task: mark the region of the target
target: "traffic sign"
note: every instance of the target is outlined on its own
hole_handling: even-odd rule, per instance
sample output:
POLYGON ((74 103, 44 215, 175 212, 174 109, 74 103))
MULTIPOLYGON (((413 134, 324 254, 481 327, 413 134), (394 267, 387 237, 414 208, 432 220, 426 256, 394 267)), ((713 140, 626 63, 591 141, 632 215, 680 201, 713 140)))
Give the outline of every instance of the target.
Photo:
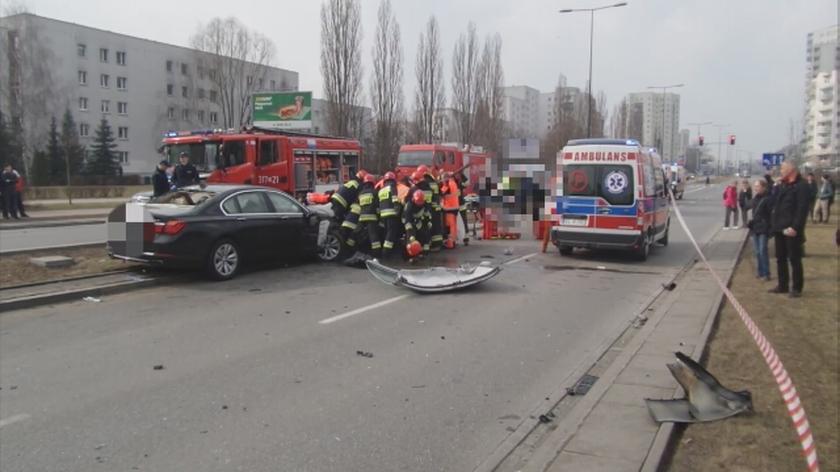
POLYGON ((764 153, 762 156, 762 163, 764 167, 768 168, 781 165, 785 158, 785 153, 764 153))

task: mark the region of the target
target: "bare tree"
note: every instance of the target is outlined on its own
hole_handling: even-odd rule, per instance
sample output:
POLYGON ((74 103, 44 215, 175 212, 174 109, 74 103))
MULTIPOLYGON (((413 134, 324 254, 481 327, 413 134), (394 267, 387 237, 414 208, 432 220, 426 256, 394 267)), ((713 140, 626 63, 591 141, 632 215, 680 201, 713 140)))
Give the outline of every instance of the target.
POLYGON ((626 138, 626 133, 628 109, 625 98, 618 104, 614 106, 610 121, 610 135, 614 138, 626 138))
POLYGON ((250 30, 235 17, 224 18, 215 18, 206 25, 199 27, 197 31, 191 38, 190 43, 198 52, 197 62, 205 64, 208 69, 208 77, 218 91, 218 99, 222 115, 222 122, 225 128, 238 128, 250 120, 251 96, 258 88, 258 84, 266 77, 267 67, 274 58, 275 46, 271 40, 258 32, 250 30))
POLYGON ((371 86, 371 97, 374 123, 373 150, 376 172, 394 168, 402 134, 403 108, 403 61, 400 28, 392 11, 390 0, 381 0, 378 12, 378 22, 373 51, 373 74, 371 86))
POLYGON ((362 114, 360 108, 362 80, 361 47, 362 33, 360 3, 356 0, 326 0, 321 7, 321 71, 324 83, 324 95, 327 102, 327 122, 330 133, 338 135, 349 136, 361 129, 362 114))
POLYGON ((445 104, 445 94, 443 78, 443 64, 440 46, 439 30, 436 18, 432 15, 427 22, 425 33, 421 31, 415 64, 415 72, 417 83, 417 89, 415 95, 415 120, 419 133, 418 140, 432 144, 434 137, 435 115, 445 104))
POLYGON ((461 34, 454 47, 452 69, 453 107, 456 111, 460 142, 467 144, 471 143, 474 137, 475 119, 483 87, 483 73, 481 69, 481 53, 474 23, 469 22, 466 34, 461 34))
POLYGON ((480 77, 475 120, 475 134, 478 142, 493 152, 498 154, 501 150, 504 131, 503 108, 503 95, 504 73, 501 58, 502 39, 499 34, 486 37, 479 67, 480 77))

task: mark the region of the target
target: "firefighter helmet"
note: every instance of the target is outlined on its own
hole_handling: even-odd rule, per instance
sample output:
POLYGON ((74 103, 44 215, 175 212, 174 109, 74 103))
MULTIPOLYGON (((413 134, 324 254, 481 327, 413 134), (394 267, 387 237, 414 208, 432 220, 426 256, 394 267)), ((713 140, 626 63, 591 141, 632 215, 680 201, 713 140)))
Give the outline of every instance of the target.
POLYGON ((412 182, 416 183, 421 182, 424 178, 424 174, 418 170, 413 173, 412 173, 410 178, 412 182))
POLYGON ((417 190, 413 193, 412 197, 412 201, 415 205, 420 206, 424 205, 425 203, 425 193, 421 190, 417 190))
POLYGON ((385 173, 383 177, 383 180, 387 181, 390 180, 396 180, 396 176, 394 172, 389 171, 385 173))
POLYGON ((376 179, 374 175, 366 173, 363 178, 363 182, 366 183, 370 183, 374 184, 376 183, 376 179))
POLYGON ((421 176, 423 176, 430 173, 430 169, 425 165, 421 165, 417 167, 416 172, 417 172, 421 174, 421 176))
POLYGON ((360 169, 356 174, 357 179, 362 180, 364 180, 365 176, 368 175, 368 172, 363 169, 360 169))
POLYGON ((414 240, 406 245, 406 251, 409 257, 413 258, 419 256, 422 252, 422 246, 419 241, 414 240))

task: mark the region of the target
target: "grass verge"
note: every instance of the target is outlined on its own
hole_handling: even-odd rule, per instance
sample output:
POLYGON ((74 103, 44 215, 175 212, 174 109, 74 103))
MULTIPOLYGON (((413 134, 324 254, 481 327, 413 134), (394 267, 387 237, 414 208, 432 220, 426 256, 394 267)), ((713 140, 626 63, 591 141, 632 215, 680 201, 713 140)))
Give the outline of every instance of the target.
MULTIPOLYGON (((775 260, 771 258, 772 283, 755 278, 756 265, 750 243, 744 251, 731 284, 732 291, 774 346, 795 384, 808 415, 817 446, 823 471, 840 471, 840 338, 840 315, 838 309, 838 251, 834 241, 836 227, 832 225, 809 225, 806 231, 805 286, 802 299, 794 299, 767 293, 775 284, 775 260)), ((795 471, 806 470, 797 437, 774 379, 754 342, 732 307, 727 303, 719 314, 715 333, 707 348, 706 367, 724 385, 735 390, 748 389, 753 393, 755 413, 715 422, 690 425, 682 431, 669 467, 672 471, 734 470, 741 471, 795 471)))
POLYGON ((7 287, 29 283, 41 282, 75 276, 95 274, 127 269, 137 265, 113 259, 107 255, 104 247, 75 248, 55 250, 47 250, 0 256, 0 287, 7 287), (58 255, 72 257, 76 263, 70 267, 60 268, 43 268, 30 263, 29 258, 50 255, 58 255))

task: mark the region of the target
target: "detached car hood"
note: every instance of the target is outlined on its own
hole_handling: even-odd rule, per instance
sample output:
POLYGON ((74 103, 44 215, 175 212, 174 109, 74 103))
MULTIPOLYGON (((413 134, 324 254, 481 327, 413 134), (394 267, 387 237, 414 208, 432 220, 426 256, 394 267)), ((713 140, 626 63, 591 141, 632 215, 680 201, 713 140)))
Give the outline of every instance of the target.
POLYGON ((495 277, 501 271, 500 267, 492 265, 486 261, 476 265, 465 264, 457 268, 435 267, 424 269, 397 269, 384 266, 374 258, 365 262, 368 269, 375 277, 384 283, 401 287, 424 293, 436 293, 461 289, 475 285, 495 277))

